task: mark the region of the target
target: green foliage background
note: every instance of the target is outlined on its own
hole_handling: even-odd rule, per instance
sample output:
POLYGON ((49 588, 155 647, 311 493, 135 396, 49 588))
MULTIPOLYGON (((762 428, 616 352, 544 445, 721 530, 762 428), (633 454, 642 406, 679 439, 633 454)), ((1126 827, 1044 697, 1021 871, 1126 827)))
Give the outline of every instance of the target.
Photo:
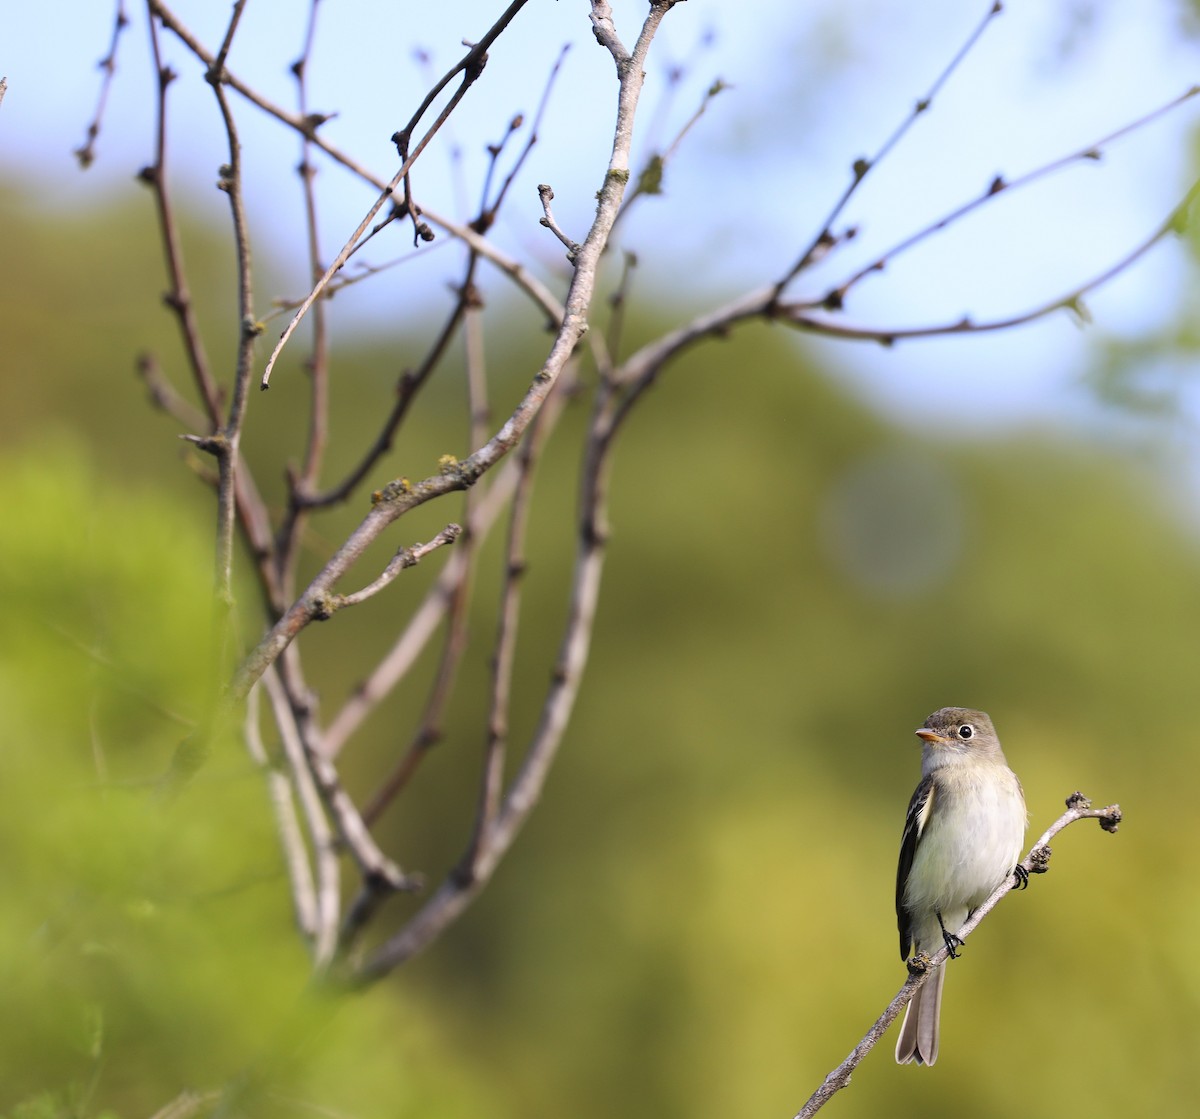
MULTIPOLYGON (((1116 838, 1079 824, 1059 837, 1050 873, 991 917, 949 977, 943 1055, 935 1071, 896 1067, 885 1048, 869 1057, 830 1115, 1049 1115, 1096 1104, 1116 1113, 1189 1115, 1200 1088, 1195 825, 1197 550, 1165 474, 1060 429, 957 434, 953 415, 905 432, 870 411, 783 333, 757 329, 699 349, 644 402, 616 455, 609 565, 591 664, 574 721, 543 804, 483 898, 434 949, 369 994, 333 1003, 310 993, 262 788, 231 727, 190 786, 172 796, 159 779, 210 696, 210 497, 190 474, 169 422, 151 413, 132 374, 134 353, 153 347, 171 372, 177 362, 146 208, 49 217, 6 194, 2 237, 23 268, 0 270, 3 465, 0 792, 0 1115, 150 1115, 181 1093, 237 1085, 228 1114, 458 1117, 789 1116, 851 1047, 904 979, 891 912, 895 849, 919 754, 910 729, 944 703, 988 708, 1028 792, 1032 840, 1074 789, 1123 806, 1127 821, 1116 838)), ((443 742, 380 833, 402 861, 438 878, 465 841, 483 732, 481 699, 497 577, 484 571, 476 589, 473 652, 443 742)), ((581 403, 552 443, 538 486, 514 741, 527 734, 541 700, 564 606, 581 403)), ((439 566, 435 556, 374 602, 304 636, 329 714, 386 643, 439 566)), ((339 353, 334 435, 352 442, 373 427, 398 370, 425 341, 416 324, 395 346, 339 353)), ((380 478, 428 473, 441 452, 462 452, 461 385, 435 387, 380 478)), ((248 440, 265 485, 278 486, 280 456, 295 452, 302 383, 295 364, 252 409, 248 440)), ((361 795, 408 739, 421 681, 391 702, 349 758, 348 782, 361 795)), ((505 370, 494 351, 497 413, 522 386, 542 338, 515 313, 505 370)), ((228 260, 196 236, 197 291, 220 291, 228 260)), ((422 538, 453 515, 442 507, 405 521, 386 547, 422 538)), ((355 506, 313 537, 314 563, 362 513, 355 506)), ((220 323, 219 297, 201 309, 220 323)))

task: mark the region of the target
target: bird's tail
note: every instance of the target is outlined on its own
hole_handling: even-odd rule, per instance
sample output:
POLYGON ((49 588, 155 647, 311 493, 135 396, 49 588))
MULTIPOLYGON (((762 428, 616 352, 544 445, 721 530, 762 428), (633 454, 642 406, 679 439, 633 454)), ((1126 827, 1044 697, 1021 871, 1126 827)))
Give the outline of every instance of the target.
POLYGON ((918 1064, 933 1066, 938 1056, 940 1011, 945 970, 944 964, 937 968, 916 993, 906 1011, 896 1048, 896 1062, 905 1065, 915 1060, 918 1064))

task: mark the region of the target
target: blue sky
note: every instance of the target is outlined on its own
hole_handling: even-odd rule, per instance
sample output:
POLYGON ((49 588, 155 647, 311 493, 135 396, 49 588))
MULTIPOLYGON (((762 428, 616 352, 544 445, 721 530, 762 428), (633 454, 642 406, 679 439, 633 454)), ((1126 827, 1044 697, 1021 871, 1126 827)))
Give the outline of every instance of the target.
MULTIPOLYGON (((670 13, 652 54, 642 119, 647 151, 671 138, 717 76, 730 85, 689 135, 666 179, 666 196, 642 204, 622 233, 622 244, 639 252, 644 286, 708 304, 773 277, 816 229, 847 181, 852 160, 877 148, 976 25, 987 3, 940 0, 914 6, 867 0, 741 4, 688 0, 670 13), (672 94, 663 74, 675 64, 685 75, 672 94)), ((906 234, 975 195, 998 172, 1009 178, 1098 138, 1179 94, 1200 78, 1200 50, 1184 30, 1186 5, 1172 0, 1065 2, 1011 0, 902 145, 865 182, 844 220, 861 228, 859 240, 796 290, 817 293, 906 234)), ((1069 290, 1140 242, 1185 193, 1199 98, 1172 116, 1028 191, 1006 195, 861 286, 845 308, 850 321, 896 325, 1018 313, 1069 290)), ((470 216, 484 165, 483 145, 500 137, 513 112, 533 113, 560 48, 570 45, 537 145, 495 235, 498 241, 551 277, 562 269, 559 248, 538 225, 537 182, 554 186, 556 215, 566 229, 583 233, 601 177, 615 88, 609 57, 592 41, 584 0, 531 0, 494 50, 484 77, 418 168, 420 197, 441 213, 470 216)), ((151 158, 152 98, 144 7, 133 0, 95 166, 82 174, 72 158, 94 106, 114 8, 100 0, 71 0, 53 7, 8 3, 0 59, 10 89, 0 112, 0 165, 52 207, 88 205, 102 196, 137 192, 131 176, 151 158)), ((1180 245, 1165 244, 1088 303, 1097 325, 1082 331, 1066 314, 1007 334, 880 347, 836 344, 831 352, 867 394, 914 423, 944 411, 997 420, 1086 411, 1076 384, 1101 333, 1133 337, 1170 317, 1189 271, 1180 245)), ((426 87, 504 8, 499 0, 415 4, 322 0, 317 53, 311 62, 312 107, 339 113, 324 129, 329 138, 386 177, 397 165, 390 138, 426 87), (429 68, 414 60, 414 46, 430 55, 429 68)), ((295 139, 237 100, 261 255, 272 254, 298 275, 302 269, 295 139)), ((167 57, 182 76, 172 89, 175 182, 216 222, 225 222, 225 200, 211 187, 224 154, 212 96, 187 53, 167 34, 167 57)), ((288 67, 300 49, 308 2, 251 0, 229 63, 233 71, 291 109, 296 102, 288 67)), ((391 329, 399 307, 417 307, 455 271, 454 249, 442 248, 429 264, 398 269, 394 279, 362 285, 338 307, 355 329, 391 329)), ((321 171, 325 243, 331 256, 373 200, 369 191, 335 167, 321 171)), ((207 44, 218 43, 230 4, 179 0, 174 8, 207 44)), ((631 43, 645 3, 619 0, 613 6, 621 34, 631 43)), ((404 254, 407 239, 398 235, 367 257, 378 263, 404 254)))

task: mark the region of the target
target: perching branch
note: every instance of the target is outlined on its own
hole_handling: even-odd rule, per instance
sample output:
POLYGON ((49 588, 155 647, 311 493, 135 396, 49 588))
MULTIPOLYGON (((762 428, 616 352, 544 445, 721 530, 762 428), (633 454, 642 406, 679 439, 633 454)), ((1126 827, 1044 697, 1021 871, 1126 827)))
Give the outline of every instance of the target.
MULTIPOLYGON (((853 1071, 881 1038, 889 1025, 896 1019, 931 974, 948 959, 949 949, 945 946, 920 966, 910 961, 910 974, 903 986, 863 1038, 838 1067, 828 1074, 822 1084, 796 1115, 794 1119, 809 1119, 838 1091, 848 1085, 853 1071)), ((1027 876, 1046 872, 1051 854, 1049 841, 1067 826, 1083 819, 1097 819, 1104 831, 1115 833, 1122 819, 1119 804, 1093 810, 1090 801, 1078 791, 1066 799, 1067 811, 1046 829, 1020 864, 1027 876)), ((963 942, 993 909, 1022 880, 1015 874, 1003 882, 984 903, 974 910, 957 934, 963 942)))

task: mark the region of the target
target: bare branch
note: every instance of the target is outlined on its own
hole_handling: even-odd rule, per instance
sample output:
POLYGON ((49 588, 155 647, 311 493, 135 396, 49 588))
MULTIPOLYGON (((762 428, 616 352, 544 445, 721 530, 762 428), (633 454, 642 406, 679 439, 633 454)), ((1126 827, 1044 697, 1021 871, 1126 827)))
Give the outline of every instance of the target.
POLYGON ((621 222, 637 201, 642 198, 661 194, 666 170, 685 138, 706 113, 710 104, 715 97, 729 88, 723 80, 716 78, 703 94, 700 104, 679 130, 664 151, 655 152, 649 157, 639 173, 632 190, 627 194, 616 222, 621 222))
POLYGON ((224 73, 225 63, 232 45, 233 38, 236 32, 245 8, 246 0, 234 0, 232 14, 220 47, 210 70, 209 79, 214 84, 220 84, 224 79, 224 73))

